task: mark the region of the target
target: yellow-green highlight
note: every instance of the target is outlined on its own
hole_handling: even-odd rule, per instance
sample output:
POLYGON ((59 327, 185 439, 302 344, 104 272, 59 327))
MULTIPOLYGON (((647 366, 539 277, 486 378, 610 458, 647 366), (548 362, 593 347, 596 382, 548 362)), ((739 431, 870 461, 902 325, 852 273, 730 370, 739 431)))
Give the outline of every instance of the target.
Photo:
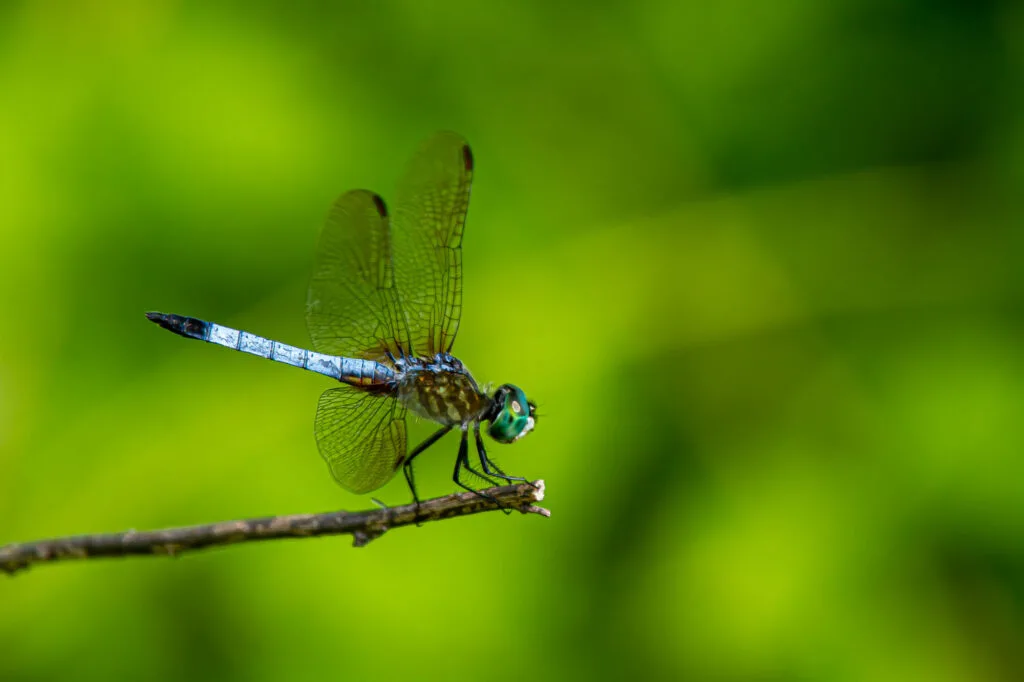
MULTIPOLYGON (((1021 181, 1024 177, 1024 16, 1014 3, 890 3, 872 0, 694 3, 338 3, 331 7, 110 0, 75 4, 7 2, 0 12, 0 543, 73 533, 160 527, 270 514, 372 506, 335 485, 317 452, 311 428, 318 395, 332 384, 311 374, 172 337, 145 321, 146 309, 193 315, 298 345, 307 343, 302 313, 317 231, 337 193, 362 186, 387 198, 415 145, 438 128, 460 131, 472 143, 477 170, 464 247, 464 315, 454 350, 481 382, 517 384, 538 407, 537 429, 526 439, 490 448, 506 472, 545 479, 551 519, 492 514, 395 531, 359 550, 336 538, 241 546, 184 557, 43 566, 0 584, 0 679, 204 680, 627 679, 993 682, 1024 677, 1024 367, 1021 181), (500 283, 524 282, 524 306, 509 320, 500 283)), ((417 482, 423 495, 448 494, 457 443, 451 435, 418 461, 417 482)), ((377 494, 388 503, 409 500, 400 476, 377 494)), ((412 425, 411 442, 431 432, 423 423, 412 425)))

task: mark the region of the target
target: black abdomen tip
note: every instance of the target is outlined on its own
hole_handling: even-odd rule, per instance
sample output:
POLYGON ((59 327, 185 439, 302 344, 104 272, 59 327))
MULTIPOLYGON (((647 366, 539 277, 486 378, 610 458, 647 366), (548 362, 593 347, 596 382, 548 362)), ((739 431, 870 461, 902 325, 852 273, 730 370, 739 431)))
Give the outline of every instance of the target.
POLYGON ((474 162, 472 153, 468 145, 463 145, 462 151, 465 170, 468 172, 472 172, 474 169, 474 162))
POLYGON ((206 340, 208 336, 209 323, 195 318, 172 314, 167 314, 156 312, 147 312, 146 317, 163 328, 187 338, 206 340))

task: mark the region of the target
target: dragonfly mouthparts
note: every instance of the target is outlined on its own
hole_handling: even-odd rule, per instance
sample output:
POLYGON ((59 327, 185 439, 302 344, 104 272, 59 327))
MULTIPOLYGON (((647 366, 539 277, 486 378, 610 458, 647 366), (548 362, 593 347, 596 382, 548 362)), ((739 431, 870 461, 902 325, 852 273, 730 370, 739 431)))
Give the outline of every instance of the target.
POLYGON ((515 442, 519 440, 534 429, 535 424, 535 420, 532 416, 528 418, 526 427, 514 438, 512 442, 515 442))

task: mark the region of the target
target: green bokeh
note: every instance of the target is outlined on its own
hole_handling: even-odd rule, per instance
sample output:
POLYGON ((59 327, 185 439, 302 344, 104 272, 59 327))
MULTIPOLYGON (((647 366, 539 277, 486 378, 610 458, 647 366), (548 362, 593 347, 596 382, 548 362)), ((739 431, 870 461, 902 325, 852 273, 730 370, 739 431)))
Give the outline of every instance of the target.
MULTIPOLYGON (((415 144, 437 129, 456 129, 472 142, 478 167, 465 245, 464 317, 456 350, 481 382, 517 382, 541 408, 536 434, 494 451, 507 471, 546 479, 551 519, 490 514, 393 532, 359 551, 340 538, 241 546, 172 560, 105 561, 42 567, 0 584, 0 680, 87 679, 219 680, 628 679, 887 681, 1018 680, 1024 677, 1024 166, 1024 13, 1015 2, 845 0, 595 3, 343 3, 310 5, 104 0, 83 3, 3 2, 0 18, 0 543, 73 533, 180 525, 248 516, 370 506, 336 486, 316 452, 311 421, 324 378, 169 336, 141 316, 150 309, 194 315, 304 345, 303 307, 316 233, 335 194, 357 186, 390 192, 415 144), (503 301, 526 284, 526 305, 513 311, 503 301)), ((449 493, 456 442, 447 439, 421 459, 417 474, 426 495, 449 493)), ((402 480, 378 492, 389 503, 409 499, 402 480)))

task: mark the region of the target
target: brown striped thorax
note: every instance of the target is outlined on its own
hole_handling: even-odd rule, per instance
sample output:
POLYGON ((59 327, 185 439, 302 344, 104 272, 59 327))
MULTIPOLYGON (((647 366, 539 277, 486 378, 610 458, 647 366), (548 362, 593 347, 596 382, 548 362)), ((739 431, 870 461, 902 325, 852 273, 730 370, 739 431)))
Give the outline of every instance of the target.
POLYGON ((406 358, 396 361, 401 373, 398 383, 399 398, 405 406, 420 417, 446 425, 466 425, 472 422, 491 421, 488 432, 496 441, 506 444, 514 442, 531 431, 535 423, 535 406, 527 400, 523 391, 512 384, 501 385, 491 397, 480 390, 472 376, 462 363, 451 354, 438 354, 428 363, 415 358, 406 358))
POLYGON ((481 419, 490 406, 487 396, 480 391, 475 381, 461 362, 449 354, 437 354, 431 363, 408 357, 405 362, 399 361, 404 370, 400 375, 398 386, 399 397, 403 404, 416 415, 445 425, 462 425, 481 419))

